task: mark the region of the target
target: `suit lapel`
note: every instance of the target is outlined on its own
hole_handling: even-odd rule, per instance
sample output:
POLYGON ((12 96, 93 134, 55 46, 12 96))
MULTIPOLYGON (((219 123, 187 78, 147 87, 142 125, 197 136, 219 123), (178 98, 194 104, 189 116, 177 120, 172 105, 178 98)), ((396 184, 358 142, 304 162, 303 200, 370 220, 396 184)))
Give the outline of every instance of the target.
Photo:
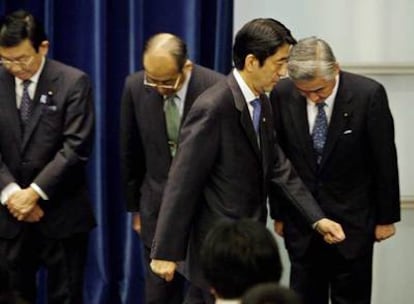
POLYGON ((183 122, 186 116, 195 100, 200 94, 199 90, 200 84, 197 82, 198 78, 197 73, 198 75, 198 70, 196 65, 194 65, 194 67, 192 71, 192 73, 188 86, 187 92, 185 98, 183 112, 182 118, 181 122, 183 122))
MULTIPOLYGON (((162 148, 162 155, 168 155, 171 159, 171 155, 170 148, 168 142, 167 128, 166 125, 164 107, 164 100, 162 96, 154 90, 150 89, 147 96, 146 101, 145 99, 146 104, 144 108, 147 115, 146 119, 150 120, 150 124, 152 125, 151 132, 151 136, 152 140, 157 142, 155 146, 162 148)), ((145 119, 145 117, 142 118, 145 119)))
POLYGON ((250 115, 245 99, 233 75, 234 74, 230 74, 227 79, 229 85, 233 95, 236 109, 240 112, 240 122, 245 133, 255 153, 260 160, 261 157, 261 153, 258 145, 257 138, 250 115))
POLYGON ((308 118, 307 113, 307 104, 306 99, 295 91, 292 95, 291 100, 288 104, 289 104, 291 119, 296 137, 299 140, 307 162, 313 171, 317 169, 316 165, 316 161, 313 148, 312 141, 310 134, 308 118))
POLYGON ((324 149, 322 160, 320 166, 322 168, 328 158, 334 147, 337 140, 344 130, 347 123, 352 114, 351 103, 351 93, 344 88, 345 84, 341 73, 341 78, 332 113, 331 119, 329 124, 327 137, 324 149))
POLYGON ((9 120, 8 124, 10 127, 10 132, 12 132, 15 138, 16 142, 20 145, 21 139, 21 128, 19 114, 16 103, 15 82, 14 78, 10 73, 4 72, 3 76, 4 82, 1 94, 5 98, 1 101, 2 107, 2 111, 7 114, 4 116, 9 120))
POLYGON ((55 91, 53 84, 53 82, 59 77, 53 70, 50 66, 50 61, 46 60, 43 70, 40 75, 39 80, 35 93, 33 100, 34 105, 32 113, 29 119, 25 128, 23 138, 21 150, 23 152, 27 145, 39 121, 42 114, 42 107, 40 103, 40 99, 42 95, 47 96, 48 91, 55 91))
POLYGON ((272 139, 274 131, 271 114, 271 108, 270 103, 268 98, 264 93, 260 97, 262 105, 261 109, 262 109, 261 113, 260 128, 261 144, 263 172, 263 176, 266 177, 268 169, 271 166, 270 161, 273 157, 269 154, 273 152, 272 146, 272 139))

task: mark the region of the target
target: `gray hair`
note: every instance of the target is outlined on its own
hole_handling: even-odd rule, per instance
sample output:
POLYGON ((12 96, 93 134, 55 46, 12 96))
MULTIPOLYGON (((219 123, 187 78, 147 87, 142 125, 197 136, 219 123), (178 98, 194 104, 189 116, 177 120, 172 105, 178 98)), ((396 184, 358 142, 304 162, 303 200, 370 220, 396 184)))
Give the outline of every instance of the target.
POLYGON ((299 40, 297 44, 292 47, 288 61, 288 73, 290 78, 294 81, 303 81, 312 80, 318 77, 322 77, 326 80, 331 80, 335 77, 336 67, 336 59, 331 48, 328 43, 321 39, 313 36, 299 40))

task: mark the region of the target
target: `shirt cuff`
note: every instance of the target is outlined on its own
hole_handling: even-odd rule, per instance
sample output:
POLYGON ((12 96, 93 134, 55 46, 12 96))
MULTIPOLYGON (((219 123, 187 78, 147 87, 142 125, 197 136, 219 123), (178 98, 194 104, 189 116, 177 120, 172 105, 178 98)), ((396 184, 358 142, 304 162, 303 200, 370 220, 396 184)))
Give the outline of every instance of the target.
POLYGON ((1 192, 0 196, 1 196, 0 200, 2 205, 6 205, 6 203, 11 195, 20 190, 21 190, 21 188, 18 184, 13 182, 13 183, 8 184, 1 192))
POLYGON ((31 183, 30 186, 34 191, 38 193, 40 197, 44 200, 49 200, 49 198, 45 192, 36 184, 35 183, 31 183))

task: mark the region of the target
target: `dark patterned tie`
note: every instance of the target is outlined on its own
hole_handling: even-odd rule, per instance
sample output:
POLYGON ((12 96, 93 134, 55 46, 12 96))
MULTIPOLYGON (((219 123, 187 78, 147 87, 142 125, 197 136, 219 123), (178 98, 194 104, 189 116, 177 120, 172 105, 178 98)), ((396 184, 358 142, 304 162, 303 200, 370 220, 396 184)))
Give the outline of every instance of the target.
POLYGON ((250 102, 253 107, 253 115, 252 119, 254 128, 257 134, 259 133, 260 120, 261 114, 261 102, 259 98, 256 99, 250 102))
POLYGON ((23 90, 20 107, 20 116, 23 127, 26 125, 31 115, 33 108, 33 103, 30 97, 29 93, 28 88, 31 83, 31 80, 25 80, 23 83, 23 90))
POLYGON ((317 156, 317 163, 319 164, 320 163, 322 158, 323 150, 326 140, 328 125, 327 117, 324 108, 326 106, 326 102, 316 103, 318 110, 314 126, 312 132, 313 146, 317 156))
POLYGON ((165 101, 165 115, 167 131, 171 155, 175 156, 177 146, 178 136, 180 124, 180 115, 178 107, 175 100, 178 98, 175 94, 168 97, 165 101))

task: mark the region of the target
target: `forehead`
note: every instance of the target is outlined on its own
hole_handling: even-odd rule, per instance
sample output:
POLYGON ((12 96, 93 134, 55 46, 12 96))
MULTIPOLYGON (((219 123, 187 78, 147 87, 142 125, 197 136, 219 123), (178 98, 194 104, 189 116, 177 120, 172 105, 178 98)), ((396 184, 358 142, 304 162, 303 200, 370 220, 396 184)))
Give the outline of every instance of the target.
POLYGON ((333 82, 334 80, 327 81, 329 80, 327 80, 322 77, 315 77, 314 79, 308 80, 294 81, 295 85, 299 90, 304 91, 315 91, 325 87, 333 82))
POLYGON ((165 52, 150 52, 144 55, 143 60, 143 65, 145 70, 150 76, 158 78, 162 78, 176 75, 178 71, 176 62, 174 58, 169 53, 165 52))
POLYGON ((3 57, 10 59, 17 58, 24 56, 31 55, 35 52, 35 50, 31 43, 29 39, 25 39, 19 44, 15 46, 9 47, 0 46, 0 56, 3 57))

